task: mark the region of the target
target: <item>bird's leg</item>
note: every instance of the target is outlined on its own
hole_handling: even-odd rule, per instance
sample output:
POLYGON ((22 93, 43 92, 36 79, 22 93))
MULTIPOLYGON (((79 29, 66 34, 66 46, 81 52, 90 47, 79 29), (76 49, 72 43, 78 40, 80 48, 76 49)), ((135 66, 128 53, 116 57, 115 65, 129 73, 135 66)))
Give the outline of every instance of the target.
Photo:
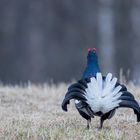
POLYGON ((104 120, 101 116, 100 122, 100 126, 99 129, 102 129, 104 120))
POLYGON ((102 116, 101 117, 100 121, 100 125, 99 129, 102 129, 103 125, 103 123, 106 119, 110 119, 115 113, 115 109, 113 110, 111 110, 111 111, 107 113, 102 116))
POLYGON ((89 129, 91 123, 91 119, 88 119, 87 122, 87 129, 89 129))

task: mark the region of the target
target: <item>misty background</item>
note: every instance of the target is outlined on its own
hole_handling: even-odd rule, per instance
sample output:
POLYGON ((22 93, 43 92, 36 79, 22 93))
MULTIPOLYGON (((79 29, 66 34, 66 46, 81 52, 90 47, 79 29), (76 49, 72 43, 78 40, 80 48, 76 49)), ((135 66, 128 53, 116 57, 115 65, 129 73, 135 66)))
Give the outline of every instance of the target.
POLYGON ((129 79, 138 81, 140 76, 140 4, 140 0, 1 0, 0 3, 0 81, 4 83, 13 83, 28 82, 29 80, 35 83, 41 83, 50 81, 59 82, 68 82, 74 79, 79 79, 81 76, 86 64, 87 48, 91 48, 96 47, 99 59, 99 63, 103 73, 112 72, 115 76, 119 76, 120 70, 122 67, 124 76, 125 75, 130 72, 130 76, 129 79))

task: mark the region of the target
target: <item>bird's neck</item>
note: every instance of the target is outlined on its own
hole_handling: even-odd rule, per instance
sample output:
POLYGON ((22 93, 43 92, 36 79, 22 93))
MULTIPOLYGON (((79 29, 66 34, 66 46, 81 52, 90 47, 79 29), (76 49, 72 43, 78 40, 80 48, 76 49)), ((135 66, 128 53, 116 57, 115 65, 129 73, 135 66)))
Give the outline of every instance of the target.
POLYGON ((95 77, 96 75, 96 73, 100 72, 100 68, 99 67, 98 62, 94 63, 90 62, 88 62, 85 70, 82 77, 83 78, 95 77))

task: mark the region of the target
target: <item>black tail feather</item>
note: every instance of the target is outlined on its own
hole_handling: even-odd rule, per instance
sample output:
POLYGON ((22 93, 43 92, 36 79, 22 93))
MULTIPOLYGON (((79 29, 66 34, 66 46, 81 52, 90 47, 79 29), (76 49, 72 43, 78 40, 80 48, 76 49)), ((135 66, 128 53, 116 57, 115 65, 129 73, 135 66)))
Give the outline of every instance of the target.
POLYGON ((65 96, 65 97, 72 93, 73 92, 79 92, 81 94, 85 94, 85 90, 78 88, 73 88, 69 90, 68 91, 65 96))
POLYGON ((132 102, 131 101, 138 105, 139 106, 136 100, 133 98, 129 96, 122 96, 118 99, 128 101, 132 102))
POLYGON ((78 83, 82 84, 86 89, 88 87, 87 84, 88 83, 90 82, 90 78, 86 78, 86 79, 79 80, 78 83))
POLYGON ((67 111, 67 103, 68 105, 71 99, 75 99, 79 100, 86 101, 86 99, 84 95, 82 94, 80 93, 82 92, 70 92, 65 96, 65 100, 64 98, 62 105, 62 109, 65 111, 67 111))
POLYGON ((135 100, 130 100, 132 101, 128 100, 123 100, 121 101, 123 102, 119 103, 119 107, 124 107, 131 108, 135 111, 134 112, 137 116, 137 120, 139 123, 140 119, 140 108, 138 104, 135 100))
MULTIPOLYGON (((127 91, 123 91, 123 94, 120 96, 126 96, 130 97, 134 99, 134 97, 131 93, 127 91)), ((121 91, 120 90, 120 92, 121 92, 121 91)))
POLYGON ((122 100, 129 101, 134 103, 138 105, 139 107, 139 105, 132 94, 130 92, 126 91, 125 90, 119 99, 122 100))
POLYGON ((86 87, 82 84, 80 83, 74 83, 76 84, 72 84, 68 89, 68 91, 74 88, 79 88, 77 89, 85 90, 86 87))
POLYGON ((128 90, 127 89, 124 85, 118 84, 122 86, 120 87, 122 87, 120 91, 122 92, 123 90, 123 92, 128 90))
POLYGON ((127 91, 126 85, 125 87, 124 85, 117 82, 115 86, 115 87, 120 86, 122 87, 120 91, 120 92, 124 92, 127 91))
POLYGON ((80 100, 84 102, 86 101, 85 95, 84 97, 86 91, 84 90, 87 88, 87 84, 85 80, 81 80, 77 83, 73 84, 68 88, 68 92, 66 94, 62 104, 62 109, 65 111, 67 111, 67 104, 69 104, 71 99, 75 99, 80 100))

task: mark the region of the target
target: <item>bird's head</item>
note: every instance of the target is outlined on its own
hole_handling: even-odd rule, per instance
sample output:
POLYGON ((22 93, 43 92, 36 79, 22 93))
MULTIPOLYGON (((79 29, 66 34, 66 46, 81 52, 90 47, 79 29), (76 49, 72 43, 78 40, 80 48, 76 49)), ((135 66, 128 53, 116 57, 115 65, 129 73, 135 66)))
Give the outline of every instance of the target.
POLYGON ((88 63, 98 62, 97 61, 97 59, 96 48, 91 49, 89 48, 88 47, 88 52, 87 59, 88 63))

